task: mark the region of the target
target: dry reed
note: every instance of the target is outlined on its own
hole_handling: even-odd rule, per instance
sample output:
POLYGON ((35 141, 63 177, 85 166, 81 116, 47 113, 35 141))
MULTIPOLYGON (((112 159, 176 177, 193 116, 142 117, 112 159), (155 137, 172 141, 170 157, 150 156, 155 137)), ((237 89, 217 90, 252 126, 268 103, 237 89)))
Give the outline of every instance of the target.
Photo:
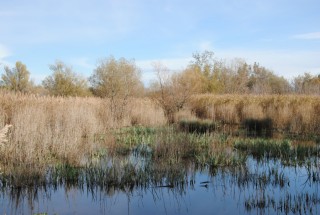
POLYGON ((191 101, 189 107, 198 117, 210 119, 217 121, 221 121, 225 123, 234 124, 241 124, 246 119, 271 119, 275 129, 282 131, 303 134, 320 134, 320 96, 294 95, 207 95, 195 95, 191 101))
MULTIPOLYGON (((164 125, 166 121, 162 110, 147 98, 131 99, 125 108, 123 116, 120 120, 114 121, 110 109, 110 103, 107 99, 93 98, 82 98, 44 97, 32 95, 15 94, 0 90, 0 129, 7 124, 13 125, 8 137, 8 141, 1 150, 0 163, 21 163, 32 164, 36 163, 43 164, 61 161, 65 161, 76 165, 80 165, 85 162, 84 158, 92 155, 103 148, 112 151, 111 147, 115 147, 114 137, 112 133, 113 129, 135 125, 148 126, 164 125)), ((250 95, 199 95, 193 97, 187 109, 177 115, 177 119, 185 118, 194 119, 195 116, 225 123, 238 124, 249 118, 258 119, 270 118, 275 128, 289 132, 307 134, 320 134, 320 97, 314 96, 282 95, 266 95, 262 96, 250 95)))
POLYGON ((129 102, 126 112, 121 120, 114 122, 111 115, 109 101, 105 99, 95 98, 73 98, 51 97, 43 97, 31 95, 16 94, 0 91, 0 128, 7 124, 12 124, 13 126, 8 143, 1 151, 1 157, 0 159, 2 163, 17 163, 34 164, 49 163, 59 161, 65 161, 75 165, 79 165, 84 162, 84 157, 89 156, 101 148, 106 147, 114 140, 111 136, 109 139, 107 134, 114 128, 129 126, 133 123, 137 123, 146 126, 157 124, 165 123, 162 111, 154 107, 151 101, 146 99, 137 99, 129 102), (102 139, 96 138, 100 133, 107 137, 102 139))

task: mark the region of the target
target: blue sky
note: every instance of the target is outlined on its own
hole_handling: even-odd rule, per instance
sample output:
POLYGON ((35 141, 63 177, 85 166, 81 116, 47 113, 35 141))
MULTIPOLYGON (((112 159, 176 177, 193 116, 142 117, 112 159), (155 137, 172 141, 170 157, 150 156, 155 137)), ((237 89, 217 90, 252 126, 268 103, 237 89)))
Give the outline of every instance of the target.
POLYGON ((307 72, 320 75, 320 0, 314 0, 192 0, 42 0, 0 0, 0 53, 1 73, 4 65, 13 66, 15 62, 19 60, 26 64, 31 73, 31 77, 36 83, 40 83, 43 78, 51 74, 48 65, 53 64, 56 60, 60 60, 73 67, 75 72, 79 73, 86 77, 91 75, 99 60, 112 55, 117 58, 122 57, 129 59, 135 59, 137 65, 141 68, 144 82, 148 82, 153 76, 151 62, 160 61, 173 70, 183 69, 191 59, 192 53, 207 50, 214 51, 216 59, 225 59, 242 58, 249 63, 258 62, 262 65, 289 79, 307 72))

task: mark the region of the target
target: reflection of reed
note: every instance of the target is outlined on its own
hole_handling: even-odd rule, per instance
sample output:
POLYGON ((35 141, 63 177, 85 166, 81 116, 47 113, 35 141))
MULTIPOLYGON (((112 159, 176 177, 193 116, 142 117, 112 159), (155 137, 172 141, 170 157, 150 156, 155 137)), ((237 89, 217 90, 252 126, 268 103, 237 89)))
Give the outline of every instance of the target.
POLYGON ((66 198, 77 198, 78 193, 86 193, 91 196, 93 201, 103 201, 114 198, 120 193, 125 194, 128 202, 128 209, 130 209, 135 198, 139 198, 143 202, 143 196, 151 195, 155 203, 162 204, 165 211, 173 206, 178 208, 189 207, 185 202, 185 197, 193 190, 203 189, 216 195, 220 193, 227 196, 233 193, 232 198, 243 204, 238 205, 247 211, 257 210, 263 214, 270 210, 276 213, 301 213, 313 211, 320 205, 320 197, 317 189, 320 183, 317 163, 312 163, 308 168, 296 166, 284 168, 279 161, 249 159, 247 165, 212 169, 197 165, 192 162, 184 162, 173 164, 164 160, 141 159, 131 156, 122 158, 118 157, 109 159, 81 168, 77 168, 67 165, 60 165, 46 169, 34 169, 34 173, 30 170, 16 169, 10 173, 9 168, 1 178, 2 195, 9 199, 17 210, 26 207, 25 202, 28 202, 30 210, 43 199, 49 199, 58 190, 64 189, 66 198), (198 180, 196 174, 202 174, 206 175, 207 180, 198 180), (308 179, 308 189, 300 187, 308 179), (307 175, 296 175, 300 172, 305 172, 307 175))

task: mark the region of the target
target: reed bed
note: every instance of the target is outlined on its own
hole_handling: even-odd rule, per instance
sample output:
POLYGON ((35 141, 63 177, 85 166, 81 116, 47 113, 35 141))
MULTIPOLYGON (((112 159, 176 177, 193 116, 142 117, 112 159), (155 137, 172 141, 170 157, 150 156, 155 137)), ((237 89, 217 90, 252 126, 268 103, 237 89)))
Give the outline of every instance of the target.
POLYGON ((158 108, 148 99, 137 99, 129 101, 123 118, 114 122, 110 108, 110 103, 107 99, 93 98, 81 98, 43 97, 31 95, 16 94, 0 91, 0 128, 2 128, 7 124, 13 125, 8 132, 6 143, 0 142, 3 146, 0 151, 1 163, 17 163, 32 164, 50 163, 58 161, 63 161, 77 165, 81 165, 85 157, 91 155, 101 148, 106 148, 112 144, 114 138, 95 138, 102 134, 108 137, 111 130, 116 128, 130 126, 133 124, 138 124, 149 126, 156 124, 164 124, 165 120, 162 111, 158 108))
POLYGON ((304 135, 313 134, 320 135, 320 96, 300 95, 217 95, 207 94, 205 95, 198 95, 193 97, 189 105, 189 107, 198 117, 215 121, 219 121, 230 124, 236 124, 240 125, 245 119, 271 119, 274 128, 280 131, 304 135))
POLYGON ((216 144, 221 135, 216 133, 226 124, 235 124, 239 125, 247 119, 271 119, 273 128, 296 134, 320 135, 320 97, 315 96, 281 95, 266 95, 262 96, 250 95, 202 95, 194 96, 186 109, 177 114, 176 118, 189 117, 184 121, 180 121, 180 129, 164 128, 167 122, 162 110, 147 98, 137 98, 129 100, 127 106, 123 107, 123 117, 115 121, 110 109, 110 100, 91 97, 87 98, 67 97, 48 97, 10 93, 5 91, 0 91, 0 129, 7 125, 12 125, 11 129, 6 127, 6 136, 2 135, 1 139, 7 139, 6 143, 1 140, 0 159, 1 163, 48 164, 48 163, 65 162, 75 165, 84 165, 89 157, 102 156, 108 153, 119 153, 126 154, 136 147, 144 147, 145 152, 149 151, 151 147, 158 157, 170 157, 173 161, 185 157, 197 157, 199 162, 215 165, 218 163, 231 164, 230 157, 235 158, 232 149, 232 144, 216 144), (146 127, 158 128, 162 127, 155 137, 153 130, 145 130, 146 127), (118 135, 129 131, 130 135, 118 135))
MULTIPOLYGON (((223 132, 226 124, 247 125, 261 123, 285 132, 320 136, 320 98, 315 96, 277 95, 256 96, 250 95, 225 95, 221 96, 201 95, 193 97, 188 106, 175 116, 179 123, 168 125, 162 110, 146 98, 129 99, 127 106, 122 108, 122 117, 116 120, 110 109, 109 99, 48 97, 18 94, 0 91, 0 182, 3 192, 11 192, 13 199, 19 199, 22 192, 26 192, 31 199, 37 195, 37 189, 55 189, 59 186, 65 186, 66 191, 73 188, 81 189, 85 188, 93 194, 98 188, 111 195, 117 190, 132 192, 136 187, 143 190, 163 188, 170 189, 177 193, 184 193, 186 188, 194 186, 196 169, 208 169, 212 178, 216 177, 238 184, 240 190, 250 186, 258 188, 258 192, 272 188, 288 189, 290 180, 281 168, 287 165, 302 165, 306 167, 308 179, 314 183, 319 183, 319 160, 320 150, 319 145, 312 141, 304 143, 294 140, 249 138, 239 135, 233 136, 223 132), (252 160, 257 157, 257 164, 271 158, 280 158, 282 167, 253 172, 249 171, 252 160), (223 177, 228 174, 232 177, 223 177)), ((312 193, 298 194, 297 201, 289 194, 277 202, 270 196, 260 199, 254 194, 248 196, 244 203, 247 211, 268 208, 276 210, 300 212, 302 210, 310 210, 319 204, 319 197, 312 193)), ((207 188, 211 185, 209 181, 199 184, 207 188)))

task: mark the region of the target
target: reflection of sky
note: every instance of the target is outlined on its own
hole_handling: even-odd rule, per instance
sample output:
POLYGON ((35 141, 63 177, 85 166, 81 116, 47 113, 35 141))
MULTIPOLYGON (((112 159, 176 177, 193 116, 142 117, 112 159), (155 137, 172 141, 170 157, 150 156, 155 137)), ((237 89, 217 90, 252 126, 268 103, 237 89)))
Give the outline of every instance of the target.
MULTIPOLYGON (((148 214, 156 215, 163 214, 248 214, 244 206, 245 200, 249 199, 254 201, 264 196, 268 199, 273 198, 277 204, 291 194, 292 200, 299 195, 306 193, 314 195, 320 200, 319 183, 313 183, 307 180, 308 176, 306 168, 298 167, 285 167, 284 169, 278 161, 267 164, 249 160, 248 163, 250 172, 246 176, 249 181, 242 181, 239 186, 237 179, 240 175, 232 175, 229 171, 222 172, 218 170, 216 174, 212 176, 205 170, 201 172, 199 170, 195 175, 195 181, 193 185, 189 184, 184 187, 187 189, 150 187, 142 190, 136 189, 131 193, 127 194, 124 192, 111 190, 107 193, 98 189, 93 192, 87 190, 85 185, 82 189, 72 188, 66 189, 59 186, 57 190, 39 191, 37 197, 33 202, 33 209, 31 209, 27 200, 27 196, 20 197, 19 206, 15 208, 15 200, 10 201, 7 196, 1 194, 0 213, 5 214, 27 214, 48 212, 48 214, 148 214), (258 184, 263 181, 263 174, 267 174, 271 171, 275 171, 279 174, 283 174, 285 181, 284 187, 280 188, 278 184, 274 185, 275 179, 273 176, 269 178, 267 186, 262 188, 258 184), (207 187, 201 186, 201 182, 209 182, 207 187)), ((313 212, 316 214, 320 212, 319 201, 313 208, 313 212)), ((264 211, 272 214, 276 212, 272 208, 268 208, 264 211)), ((258 213, 258 209, 254 208, 250 212, 254 214, 258 213)))

